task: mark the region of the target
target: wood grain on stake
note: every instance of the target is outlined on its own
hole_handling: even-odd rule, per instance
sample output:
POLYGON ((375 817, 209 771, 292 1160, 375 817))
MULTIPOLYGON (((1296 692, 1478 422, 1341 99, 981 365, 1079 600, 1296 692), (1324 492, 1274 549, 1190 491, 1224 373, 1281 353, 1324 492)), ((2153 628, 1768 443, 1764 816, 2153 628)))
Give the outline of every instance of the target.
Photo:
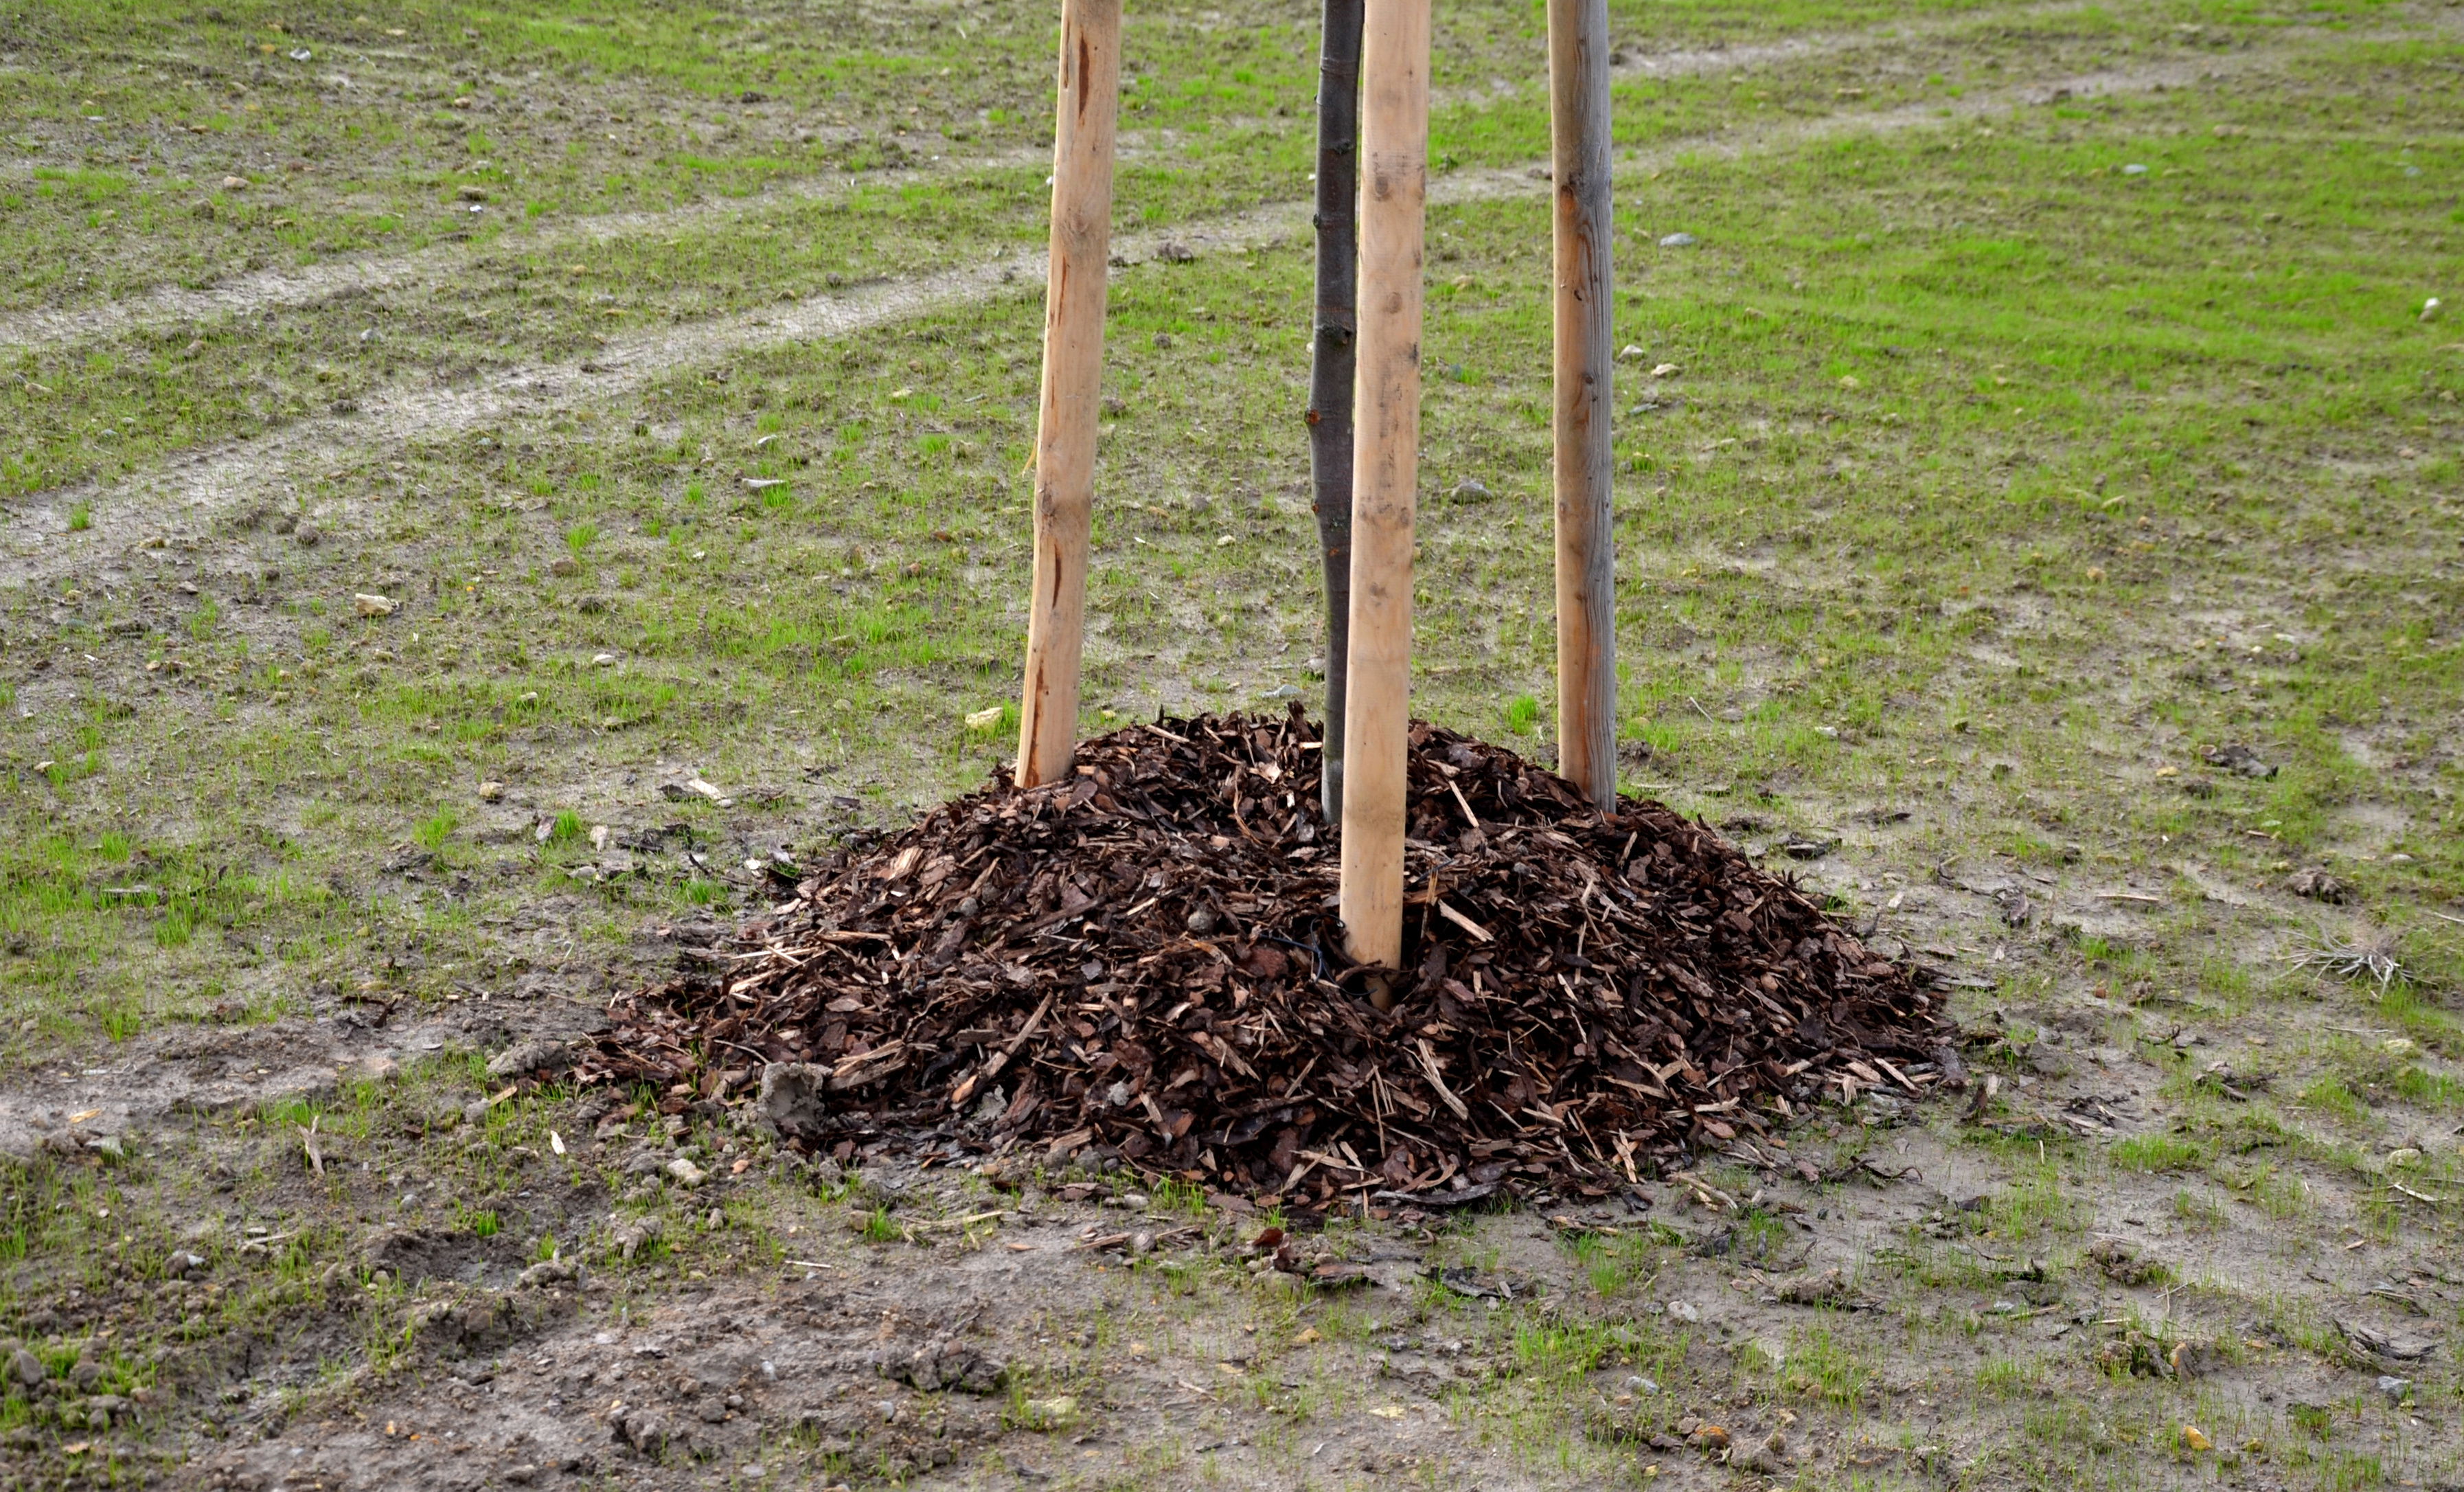
MULTIPOLYGON (((1363 164, 1349 683, 1346 713, 1347 763, 1342 807, 1340 908, 1350 953, 1361 962, 1396 968, 1401 957, 1408 698, 1419 382, 1430 41, 1430 0, 1367 0, 1364 28, 1363 164)), ((1381 989, 1374 993, 1382 1009, 1391 997, 1381 989)))
POLYGON ((1606 0, 1550 0, 1554 264, 1554 478, 1560 768, 1603 812, 1616 807, 1616 662, 1611 424, 1613 406, 1609 42, 1606 0))
POLYGON ((1063 0, 1045 354, 1036 461, 1035 555, 1016 780, 1022 788, 1051 781, 1068 772, 1075 747, 1100 382, 1119 69, 1119 0, 1063 0))

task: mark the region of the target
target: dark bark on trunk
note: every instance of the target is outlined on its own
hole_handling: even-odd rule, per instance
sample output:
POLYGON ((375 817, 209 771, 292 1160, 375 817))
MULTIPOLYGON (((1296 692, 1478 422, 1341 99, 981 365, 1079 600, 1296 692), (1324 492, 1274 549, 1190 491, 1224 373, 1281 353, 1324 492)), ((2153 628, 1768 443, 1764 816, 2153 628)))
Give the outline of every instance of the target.
POLYGON ((1317 232, 1316 300, 1311 385, 1306 419, 1310 431, 1313 503, 1321 544, 1327 609, 1323 812, 1329 824, 1340 824, 1348 654, 1352 530, 1357 261, 1356 196, 1359 109, 1358 79, 1364 0, 1324 0, 1315 225, 1317 232))

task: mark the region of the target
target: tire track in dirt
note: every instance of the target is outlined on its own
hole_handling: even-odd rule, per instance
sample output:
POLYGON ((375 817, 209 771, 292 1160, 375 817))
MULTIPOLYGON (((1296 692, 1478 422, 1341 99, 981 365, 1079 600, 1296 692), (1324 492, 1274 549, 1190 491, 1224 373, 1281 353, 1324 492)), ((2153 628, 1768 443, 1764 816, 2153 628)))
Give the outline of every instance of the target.
POLYGON ((0 318, 0 346, 15 352, 33 351, 215 318, 230 318, 319 303, 339 297, 436 284, 467 273, 475 260, 496 254, 539 254, 583 249, 602 242, 719 226, 802 204, 839 200, 868 187, 892 189, 978 170, 1018 168, 1047 159, 1039 149, 973 158, 937 167, 810 178, 781 183, 754 197, 718 199, 663 212, 620 212, 570 220, 551 227, 506 234, 477 246, 443 242, 404 256, 353 259, 250 273, 203 288, 163 286, 139 297, 99 304, 25 312, 0 318))
MULTIPOLYGON (((671 372, 757 348, 844 338, 959 305, 1037 293, 1045 277, 1044 256, 1035 254, 984 262, 613 342, 579 363, 523 365, 451 390, 395 387, 362 396, 360 413, 305 420, 270 435, 227 443, 109 486, 91 482, 41 494, 16 511, 0 562, 0 584, 27 584, 75 574, 98 553, 121 548, 171 528, 192 529, 351 453, 579 407, 611 408, 671 372), (71 533, 68 514, 87 504, 88 528, 71 533)), ((2321 31, 2267 48, 2151 67, 2053 78, 1964 98, 1947 107, 1933 102, 1861 115, 1837 115, 1679 141, 1618 163, 1622 182, 1690 158, 1728 158, 1859 134, 1891 134, 2051 101, 2153 92, 2248 74, 2303 55, 2317 40, 2384 40, 2321 31)), ((1259 248, 1308 231, 1310 203, 1275 203, 1231 217, 1128 235, 1115 241, 1114 257, 1133 264, 1152 258, 1166 241, 1198 255, 1259 248)), ((1543 167, 1454 171, 1430 183, 1432 207, 1542 195, 1547 190, 1543 167)))
MULTIPOLYGON (((629 212, 581 218, 498 236, 483 244, 441 243, 405 255, 256 271, 201 288, 168 285, 122 301, 0 315, 0 349, 36 351, 192 323, 311 305, 349 295, 419 288, 457 278, 481 257, 497 254, 543 254, 571 251, 612 240, 693 231, 759 217, 793 206, 843 199, 865 188, 893 188, 983 171, 1020 168, 1048 163, 1047 151, 1031 149, 953 159, 934 167, 783 181, 752 197, 720 199, 660 212, 629 212)), ((2057 0, 2003 12, 1974 13, 1921 25, 1825 34, 1727 48, 1689 49, 1635 56, 1612 72, 1616 80, 1696 77, 1925 40, 1983 26, 2035 20, 2086 10, 2083 0, 2057 0)), ((1461 95, 1461 102, 1511 96, 1479 92, 1461 95)), ((1140 154, 1133 135, 1124 139, 1124 160, 1140 154)))

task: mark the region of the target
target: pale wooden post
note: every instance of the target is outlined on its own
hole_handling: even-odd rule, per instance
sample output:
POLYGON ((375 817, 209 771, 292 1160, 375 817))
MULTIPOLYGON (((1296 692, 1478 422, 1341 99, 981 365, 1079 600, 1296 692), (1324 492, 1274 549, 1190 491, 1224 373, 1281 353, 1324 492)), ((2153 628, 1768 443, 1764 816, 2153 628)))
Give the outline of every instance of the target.
MULTIPOLYGON (((1357 961, 1393 967, 1401 964, 1406 775, 1429 89, 1430 0, 1367 0, 1362 58, 1364 94, 1349 685, 1346 709, 1347 767, 1343 791, 1339 905, 1351 955, 1357 961)), ((1372 992, 1382 1009, 1392 997, 1382 988, 1372 992)))
POLYGON ((1560 770, 1602 812, 1616 807, 1616 624, 1611 439, 1613 352, 1611 252, 1613 230, 1610 168, 1611 119, 1607 0, 1548 0, 1552 142, 1554 282, 1554 492, 1560 770))
POLYGON ((1100 379, 1119 74, 1119 0, 1063 0, 1044 365, 1036 457, 1034 568, 1015 781, 1022 788, 1067 776, 1072 763, 1077 726, 1100 379))

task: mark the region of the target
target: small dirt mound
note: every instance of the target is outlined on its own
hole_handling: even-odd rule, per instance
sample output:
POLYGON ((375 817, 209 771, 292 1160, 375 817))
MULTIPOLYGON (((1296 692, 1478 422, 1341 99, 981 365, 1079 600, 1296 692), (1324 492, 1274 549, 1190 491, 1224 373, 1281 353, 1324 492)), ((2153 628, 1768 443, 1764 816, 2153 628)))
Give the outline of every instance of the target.
POLYGON ((748 1104, 766 1086, 792 1140, 842 1154, 891 1134, 931 1148, 1116 1156, 1139 1169, 1311 1213, 1370 1200, 1461 1206, 1502 1189, 1601 1193, 1705 1140, 1731 1142, 1817 1095, 1896 1082, 1911 1093, 1941 1080, 1950 1026, 1912 977, 1704 826, 1644 800, 1600 815, 1566 781, 1509 753, 1422 723, 1410 735, 1407 948, 1392 1011, 1376 1011, 1341 948, 1333 846, 1317 812, 1316 736, 1295 706, 1287 718, 1210 717, 1134 726, 1085 744, 1074 780, 1027 791, 998 783, 803 882, 786 907, 747 924, 712 971, 612 1003, 612 1026, 580 1063, 584 1080, 655 1082, 671 1113, 697 1101, 748 1104))

